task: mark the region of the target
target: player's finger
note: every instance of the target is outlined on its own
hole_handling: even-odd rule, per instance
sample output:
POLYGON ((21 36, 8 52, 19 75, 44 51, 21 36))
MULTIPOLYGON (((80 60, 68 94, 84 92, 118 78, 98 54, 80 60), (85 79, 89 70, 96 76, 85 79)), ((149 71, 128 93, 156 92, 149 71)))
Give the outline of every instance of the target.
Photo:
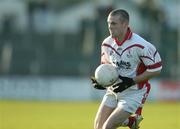
POLYGON ((93 83, 97 83, 96 79, 94 78, 96 77, 91 76, 90 78, 92 82, 93 83))

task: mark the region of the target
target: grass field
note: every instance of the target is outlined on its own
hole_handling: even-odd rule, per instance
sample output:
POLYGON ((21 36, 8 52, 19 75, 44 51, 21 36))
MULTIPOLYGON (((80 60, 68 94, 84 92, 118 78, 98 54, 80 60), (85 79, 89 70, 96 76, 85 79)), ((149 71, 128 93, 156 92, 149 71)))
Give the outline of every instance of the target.
MULTIPOLYGON (((99 102, 51 102, 23 101, 0 101, 0 129, 93 129, 93 122, 99 102)), ((143 113, 144 119, 141 125, 141 129, 180 129, 180 103, 147 103, 144 108, 144 112, 143 113)), ((127 128, 121 128, 124 129, 129 129, 127 128)))

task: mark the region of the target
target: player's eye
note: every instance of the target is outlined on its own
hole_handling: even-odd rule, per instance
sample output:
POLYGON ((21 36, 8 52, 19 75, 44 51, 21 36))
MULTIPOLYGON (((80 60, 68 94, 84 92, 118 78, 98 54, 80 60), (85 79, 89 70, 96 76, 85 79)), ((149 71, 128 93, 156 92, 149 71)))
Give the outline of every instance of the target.
POLYGON ((112 23, 108 23, 108 25, 109 27, 114 26, 117 24, 114 22, 110 22, 112 23))

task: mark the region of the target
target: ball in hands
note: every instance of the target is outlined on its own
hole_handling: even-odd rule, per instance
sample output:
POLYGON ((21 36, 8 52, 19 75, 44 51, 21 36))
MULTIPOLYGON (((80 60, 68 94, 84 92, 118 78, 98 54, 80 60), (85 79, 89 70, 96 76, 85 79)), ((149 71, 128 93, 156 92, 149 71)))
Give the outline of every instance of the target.
POLYGON ((95 71, 95 78, 98 83, 104 87, 108 87, 110 86, 118 80, 118 77, 119 75, 116 67, 111 64, 102 64, 98 66, 95 71))

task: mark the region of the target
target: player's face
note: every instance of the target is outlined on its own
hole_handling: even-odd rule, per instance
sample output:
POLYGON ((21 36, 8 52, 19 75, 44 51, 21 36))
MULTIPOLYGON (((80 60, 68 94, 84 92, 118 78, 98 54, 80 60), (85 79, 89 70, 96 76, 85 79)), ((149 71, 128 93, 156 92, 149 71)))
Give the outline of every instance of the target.
POLYGON ((124 35, 125 32, 126 34, 127 24, 124 22, 120 21, 120 16, 117 15, 116 17, 116 15, 114 16, 109 15, 107 20, 108 24, 109 31, 111 36, 114 38, 116 38, 120 37, 124 35))

